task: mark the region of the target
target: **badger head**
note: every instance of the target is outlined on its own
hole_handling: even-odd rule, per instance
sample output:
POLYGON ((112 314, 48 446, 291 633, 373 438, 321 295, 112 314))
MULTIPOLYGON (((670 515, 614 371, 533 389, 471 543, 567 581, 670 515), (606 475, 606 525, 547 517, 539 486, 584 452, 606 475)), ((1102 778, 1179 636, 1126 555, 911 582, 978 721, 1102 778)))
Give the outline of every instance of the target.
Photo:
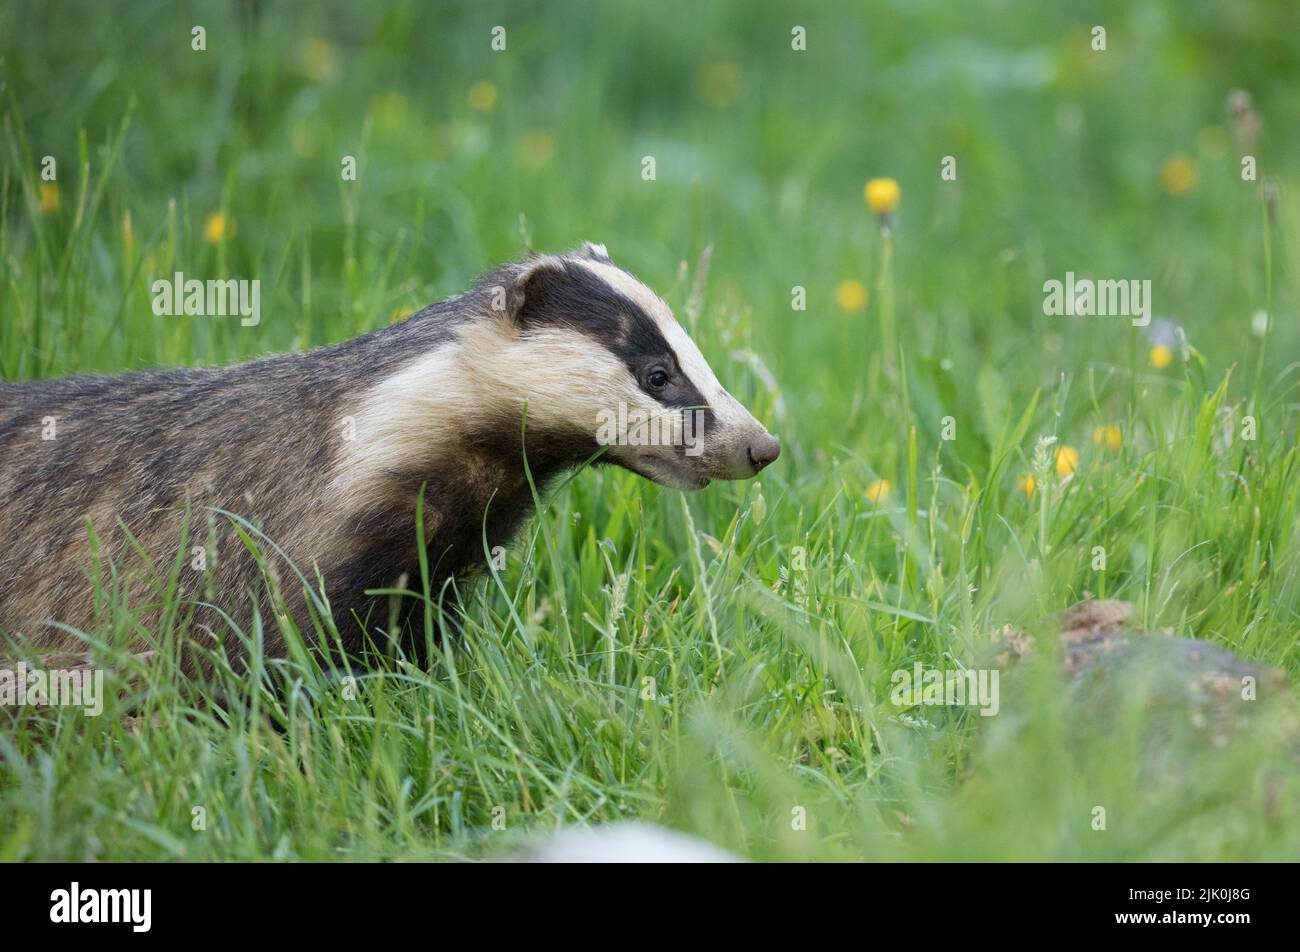
POLYGON ((473 349, 493 399, 518 424, 523 412, 526 430, 544 435, 546 444, 570 447, 571 453, 618 465, 669 487, 700 490, 713 479, 749 479, 779 456, 780 443, 722 387, 697 347, 659 296, 611 260, 603 246, 588 244, 574 253, 535 256, 487 277, 482 290, 495 293, 491 338, 473 349))

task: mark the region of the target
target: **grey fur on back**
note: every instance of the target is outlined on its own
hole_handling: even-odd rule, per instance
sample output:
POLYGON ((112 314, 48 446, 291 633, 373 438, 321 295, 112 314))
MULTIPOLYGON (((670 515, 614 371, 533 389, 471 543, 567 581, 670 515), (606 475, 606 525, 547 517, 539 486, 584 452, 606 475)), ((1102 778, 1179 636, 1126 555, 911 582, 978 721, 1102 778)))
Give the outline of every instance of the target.
MULTIPOLYGON (((414 492, 370 511, 344 513, 321 493, 340 457, 338 422, 358 395, 411 360, 449 343, 458 323, 486 319, 491 289, 509 278, 513 264, 489 274, 470 292, 364 336, 302 353, 277 355, 226 368, 166 370, 0 384, 0 539, 0 634, 36 649, 74 650, 82 640, 43 621, 49 618, 89 633, 95 629, 86 540, 89 519, 108 559, 121 570, 141 566, 124 528, 158 564, 152 579, 164 578, 178 554, 184 563, 178 579, 181 597, 197 602, 213 601, 247 624, 250 592, 270 611, 259 569, 219 509, 243 516, 279 545, 310 580, 315 566, 340 583, 331 606, 341 634, 359 649, 360 632, 351 615, 370 608, 356 587, 391 585, 415 556, 414 492), (209 580, 189 568, 191 547, 208 543, 209 526, 219 536, 209 580), (184 554, 177 551, 187 505, 192 523, 184 554), (54 417, 55 438, 42 439, 43 419, 54 417)), ((464 505, 476 487, 455 487, 449 473, 393 474, 408 490, 428 481, 426 505, 436 513, 443 502, 464 505)), ((272 559, 287 603, 307 629, 301 585, 281 560, 272 559)), ((218 611, 196 604, 191 633, 226 628, 218 611)), ((461 551, 439 568, 439 583, 463 571, 473 554, 461 551)), ((152 595, 144 582, 131 588, 131 604, 150 620, 152 595)), ((239 647, 227 639, 226 649, 237 656, 239 647)))

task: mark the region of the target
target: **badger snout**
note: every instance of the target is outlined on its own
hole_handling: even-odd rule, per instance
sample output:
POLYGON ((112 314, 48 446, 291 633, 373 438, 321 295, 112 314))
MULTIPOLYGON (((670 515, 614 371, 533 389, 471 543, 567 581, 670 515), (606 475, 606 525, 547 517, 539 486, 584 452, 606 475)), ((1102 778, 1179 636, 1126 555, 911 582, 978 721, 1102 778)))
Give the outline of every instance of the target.
POLYGON ((714 479, 741 480, 752 478, 778 458, 781 450, 780 441, 754 420, 754 425, 727 439, 720 440, 715 446, 715 453, 710 455, 709 476, 714 479))
POLYGON ((778 459, 781 451, 780 441, 758 420, 726 391, 721 391, 713 403, 712 430, 706 430, 706 459, 711 479, 742 480, 751 478, 778 459))
POLYGON ((778 458, 781 450, 780 441, 770 433, 764 432, 749 443, 747 451, 748 461, 752 469, 753 474, 756 474, 778 458))

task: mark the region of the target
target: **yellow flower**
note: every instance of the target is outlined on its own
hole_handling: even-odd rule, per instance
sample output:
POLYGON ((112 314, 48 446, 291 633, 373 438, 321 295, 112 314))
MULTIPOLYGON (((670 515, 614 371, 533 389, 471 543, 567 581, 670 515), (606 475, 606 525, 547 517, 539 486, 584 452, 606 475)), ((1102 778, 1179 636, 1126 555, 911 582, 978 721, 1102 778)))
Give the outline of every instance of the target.
POLYGON ((697 86, 699 96, 706 104, 718 108, 724 108, 734 104, 739 97, 742 85, 743 70, 739 63, 724 61, 708 65, 700 73, 697 86))
POLYGON ((1032 497, 1036 487, 1036 482, 1033 476, 1028 473, 1019 477, 1017 481, 1017 488, 1021 491, 1028 497, 1032 497))
POLYGON ((1195 166, 1190 159, 1182 155, 1176 155, 1165 161, 1161 167, 1159 174, 1160 182, 1165 191, 1172 195, 1181 195, 1187 193, 1196 185, 1198 178, 1195 166))
POLYGON ((48 214, 57 211, 60 205, 60 192, 57 182, 41 182, 39 186, 39 199, 41 212, 48 214))
POLYGON ((1116 424, 1108 424, 1094 428, 1092 438, 1095 446, 1103 446, 1110 451, 1116 451, 1122 446, 1122 432, 1120 426, 1116 424))
POLYGON ((891 486, 887 480, 880 479, 869 484, 866 489, 866 496, 873 504, 878 505, 884 502, 890 492, 891 486))
POLYGON ((1173 352, 1171 348, 1163 344, 1157 344, 1151 348, 1149 360, 1151 366, 1157 369, 1163 369, 1169 366, 1173 360, 1173 352))
POLYGON ((899 206, 901 198, 901 190, 897 181, 891 178, 870 179, 866 184, 864 190, 864 197, 872 212, 879 216, 887 215, 895 211, 899 206))
POLYGON ((468 103, 476 111, 486 113, 492 111, 497 101, 497 86, 489 80, 480 80, 472 85, 468 92, 468 103))
POLYGON ((319 82, 334 77, 336 70, 336 55, 334 46, 327 40, 317 37, 305 39, 301 47, 300 56, 304 74, 312 81, 319 82))
POLYGON ((1058 449, 1056 455, 1056 469, 1058 476, 1064 478, 1072 475, 1077 468, 1079 459, 1078 451, 1074 447, 1067 445, 1061 445, 1058 449))
POLYGON ((840 307, 847 312, 852 312, 864 309, 868 300, 868 290, 860 281, 849 279, 840 282, 837 287, 837 300, 840 307))
POLYGON ((219 211, 209 215, 205 222, 204 229, 204 240, 211 244, 217 244, 223 241, 228 233, 233 235, 233 219, 228 221, 226 215, 219 211))

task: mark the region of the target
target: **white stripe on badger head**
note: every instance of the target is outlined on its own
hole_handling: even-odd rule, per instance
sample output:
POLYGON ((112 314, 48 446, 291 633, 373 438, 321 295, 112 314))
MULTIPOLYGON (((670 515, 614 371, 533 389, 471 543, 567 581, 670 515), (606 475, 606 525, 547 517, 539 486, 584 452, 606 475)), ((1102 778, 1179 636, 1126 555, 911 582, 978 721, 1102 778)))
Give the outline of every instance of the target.
POLYGON ((635 303, 654 320, 663 336, 676 355, 682 370, 693 385, 706 399, 717 423, 724 433, 729 426, 758 426, 757 421, 722 387, 708 363, 696 345, 678 323, 667 304, 652 290, 624 270, 611 263, 580 259, 577 263, 587 268, 617 291, 635 303))
POLYGON ((460 331, 459 337, 464 357, 461 366, 465 388, 482 396, 483 403, 516 415, 528 403, 527 426, 592 434, 599 424, 599 412, 623 403, 635 408, 642 404, 653 405, 653 400, 644 394, 623 362, 606 349, 594 345, 590 337, 577 330, 562 327, 544 328, 522 335, 504 336, 493 327, 471 324, 460 331))

